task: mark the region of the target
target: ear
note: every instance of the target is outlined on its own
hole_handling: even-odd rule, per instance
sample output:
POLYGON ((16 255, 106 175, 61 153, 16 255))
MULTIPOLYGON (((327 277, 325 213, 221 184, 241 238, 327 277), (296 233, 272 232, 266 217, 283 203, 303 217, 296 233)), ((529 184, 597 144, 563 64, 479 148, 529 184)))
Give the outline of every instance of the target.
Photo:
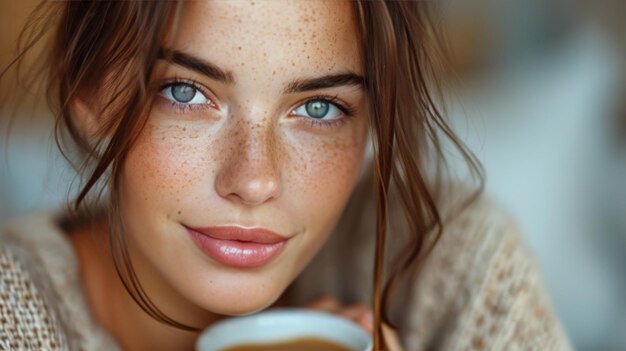
POLYGON ((94 106, 82 97, 74 97, 72 104, 72 112, 75 125, 83 136, 89 139, 97 134, 100 126, 94 106))

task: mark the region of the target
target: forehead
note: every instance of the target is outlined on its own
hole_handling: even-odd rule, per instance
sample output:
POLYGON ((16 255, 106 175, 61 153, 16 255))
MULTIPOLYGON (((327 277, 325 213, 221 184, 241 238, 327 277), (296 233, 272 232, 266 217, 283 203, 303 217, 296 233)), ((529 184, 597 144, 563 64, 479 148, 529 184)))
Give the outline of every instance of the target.
POLYGON ((300 76, 303 70, 307 70, 307 75, 324 74, 330 71, 349 70, 359 73, 361 69, 358 40, 352 4, 348 1, 336 0, 267 0, 263 1, 233 0, 193 1, 185 3, 174 40, 173 47, 209 60, 223 68, 235 72, 261 74, 269 72, 298 72, 300 76))

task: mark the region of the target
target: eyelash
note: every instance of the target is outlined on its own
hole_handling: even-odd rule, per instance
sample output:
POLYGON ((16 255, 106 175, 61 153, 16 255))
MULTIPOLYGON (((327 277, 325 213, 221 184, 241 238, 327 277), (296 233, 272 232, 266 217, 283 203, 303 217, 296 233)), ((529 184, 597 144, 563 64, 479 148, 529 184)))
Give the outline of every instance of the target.
MULTIPOLYGON (((341 126, 345 121, 345 119, 353 117, 356 111, 350 106, 345 104, 337 98, 337 95, 333 96, 321 95, 317 95, 308 98, 297 105, 298 106, 314 100, 320 100, 334 105, 342 112, 344 116, 340 118, 332 120, 321 120, 304 116, 300 116, 303 122, 315 127, 322 128, 333 128, 341 126)), ((178 84, 187 84, 191 86, 206 97, 211 102, 208 104, 187 104, 169 100, 166 99, 171 108, 177 113, 183 114, 188 112, 192 112, 200 110, 219 109, 200 84, 193 80, 179 78, 175 78, 159 86, 159 92, 168 87, 178 84)))
POLYGON ((298 103, 297 106, 300 106, 309 102, 317 100, 323 101, 334 105, 342 112, 343 116, 339 118, 332 120, 324 120, 312 118, 304 116, 299 116, 303 122, 308 124, 311 126, 319 128, 335 128, 340 126, 344 123, 347 118, 353 117, 356 111, 351 107, 345 104, 337 98, 337 96, 317 95, 308 98, 298 103))

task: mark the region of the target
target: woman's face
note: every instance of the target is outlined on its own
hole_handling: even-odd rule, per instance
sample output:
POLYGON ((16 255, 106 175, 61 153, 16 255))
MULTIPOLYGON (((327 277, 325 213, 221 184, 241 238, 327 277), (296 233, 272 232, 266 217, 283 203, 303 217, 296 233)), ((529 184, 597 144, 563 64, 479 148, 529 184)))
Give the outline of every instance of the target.
POLYGON ((159 92, 146 127, 129 153, 122 170, 120 198, 123 221, 132 257, 141 281, 146 284, 149 295, 162 294, 175 297, 211 312, 231 315, 249 313, 269 306, 297 276, 325 241, 338 219, 355 185, 361 169, 367 137, 367 114, 356 28, 350 1, 202 1, 186 3, 177 30, 164 48, 172 54, 172 60, 159 60, 152 80, 159 92), (270 238, 250 228, 264 228, 279 236, 270 238), (243 236, 232 228, 243 228, 243 236))

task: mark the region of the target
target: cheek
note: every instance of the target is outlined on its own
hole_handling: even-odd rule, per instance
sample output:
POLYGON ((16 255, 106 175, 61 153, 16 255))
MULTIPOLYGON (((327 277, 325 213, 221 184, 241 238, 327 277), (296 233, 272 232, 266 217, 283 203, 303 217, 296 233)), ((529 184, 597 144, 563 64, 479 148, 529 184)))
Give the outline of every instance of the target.
POLYGON ((311 150, 305 153, 302 164, 303 170, 298 178, 302 182, 307 182, 301 185, 304 191, 311 194, 320 194, 317 196, 323 196, 325 201, 319 201, 322 203, 333 204, 345 198, 345 193, 349 191, 353 182, 354 182, 359 169, 361 158, 361 154, 356 147, 351 147, 338 143, 329 142, 321 144, 320 150, 311 150))
POLYGON ((365 137, 360 133, 357 137, 355 132, 355 136, 348 137, 313 139, 294 147, 289 160, 291 166, 286 181, 291 189, 292 207, 305 217, 301 219, 308 222, 309 226, 322 231, 329 231, 331 227, 338 218, 350 195, 357 181, 363 161, 365 137))
POLYGON ((123 172, 125 203, 148 208, 167 208, 171 211, 177 211, 178 206, 197 184, 206 171, 202 166, 211 163, 211 155, 206 153, 206 147, 199 137, 189 128, 178 126, 157 126, 148 124, 128 155, 123 172))

